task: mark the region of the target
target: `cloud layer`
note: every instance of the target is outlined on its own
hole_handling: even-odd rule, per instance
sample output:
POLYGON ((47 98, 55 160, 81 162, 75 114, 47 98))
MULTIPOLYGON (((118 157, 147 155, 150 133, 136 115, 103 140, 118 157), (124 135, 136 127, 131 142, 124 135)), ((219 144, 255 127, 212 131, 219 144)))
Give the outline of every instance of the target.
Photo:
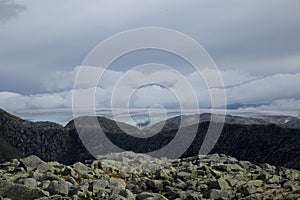
MULTIPOLYGON (((155 1, 136 1, 130 0, 116 1, 101 1, 93 0, 86 2, 78 0, 61 2, 57 0, 49 1, 37 1, 29 0, 21 4, 17 1, 3 0, 0 4, 0 107, 10 110, 14 110, 38 108, 63 108, 72 106, 72 93, 75 76, 79 68, 74 66, 80 65, 88 53, 100 42, 117 33, 134 28, 152 26, 174 29, 188 35, 205 47, 221 71, 225 88, 208 88, 215 92, 225 89, 227 96, 227 105, 248 106, 253 106, 258 109, 272 109, 299 110, 300 88, 300 50, 299 46, 300 36, 300 2, 275 0, 271 3, 258 0, 200 1, 196 0, 186 1, 175 0, 155 1)), ((187 64, 161 52, 141 52, 120 60, 111 70, 106 71, 98 86, 92 84, 88 78, 77 90, 81 98, 82 106, 86 106, 90 93, 95 91, 96 107, 107 108, 111 107, 111 100, 112 92, 118 82, 131 67, 146 63, 153 62, 167 64, 182 73, 185 79, 179 78, 165 70, 153 71, 149 73, 132 70, 125 82, 121 84, 122 89, 116 96, 115 106, 147 107, 153 104, 161 104, 167 107, 179 107, 178 96, 171 91, 180 91, 185 98, 179 101, 185 105, 194 107, 184 83, 186 79, 191 85, 202 108, 210 107, 210 93, 200 75, 188 69, 187 64), (164 87, 154 84, 143 85, 143 81, 155 77, 157 82, 163 83, 164 87), (126 96, 135 90, 129 102, 126 96), (137 89, 136 85, 142 86, 137 89)), ((201 74, 208 78, 213 78, 214 71, 205 68, 201 74)), ((90 77, 94 76, 97 69, 90 67, 90 77)), ((192 49, 184 49, 194 55, 192 49)))
MULTIPOLYGON (((92 85, 88 78, 84 83, 76 88, 77 93, 79 94, 82 107, 91 106, 85 103, 89 102, 90 94, 95 94, 95 104, 97 108, 111 108, 112 97, 114 101, 113 107, 123 107, 127 105, 131 107, 140 108, 150 107, 155 104, 160 104, 166 108, 178 108, 180 103, 184 103, 192 108, 196 108, 191 99, 187 98, 179 100, 177 97, 181 95, 172 93, 172 91, 179 91, 184 94, 188 90, 195 92, 201 108, 209 108, 211 100, 209 90, 201 76, 208 78, 212 77, 213 70, 207 69, 203 69, 200 75, 195 72, 184 75, 185 79, 177 77, 173 74, 166 70, 156 70, 146 73, 142 71, 132 71, 129 73, 111 70, 106 70, 99 82, 99 85, 92 85), (153 76, 157 82, 162 84, 145 84, 145 80, 153 80, 153 76), (192 87, 190 88, 182 88, 184 81, 188 81, 192 87), (116 87, 121 87, 120 92, 111 96, 116 87), (122 80, 122 84, 118 85, 120 80, 122 80), (137 89, 136 85, 140 86, 137 89)), ((278 74, 261 78, 253 76, 243 72, 235 71, 220 71, 224 81, 224 88, 210 88, 210 90, 221 90, 225 89, 227 96, 227 105, 235 104, 248 105, 256 105, 261 107, 261 109, 292 109, 300 111, 300 73, 294 74, 278 74)), ((14 110, 40 108, 68 108, 72 107, 72 94, 74 81, 79 68, 78 66, 72 71, 65 71, 57 72, 46 80, 44 86, 48 93, 29 95, 24 95, 8 92, 0 92, 0 106, 5 109, 10 110, 14 110)), ((97 70, 102 70, 101 68, 93 67, 86 67, 88 72, 87 77, 93 76, 97 70)))
MULTIPOLYGON (((99 43, 112 35, 131 28, 154 26, 169 28, 180 31, 190 36, 203 45, 218 65, 223 71, 232 70, 239 70, 258 77, 284 73, 299 73, 299 63, 300 53, 299 44, 300 36, 299 9, 300 5, 299 1, 287 1, 275 0, 271 3, 258 0, 248 0, 240 2, 235 0, 224 1, 200 1, 196 0, 186 1, 175 0, 155 1, 141 1, 125 0, 116 2, 112 1, 102 1, 92 0, 87 3, 79 0, 62 2, 57 0, 49 1, 24 1, 22 6, 12 1, 5 0, 0 3, 0 18, 7 23, 0 23, 0 91, 11 91, 24 94, 36 94, 45 92, 43 85, 44 80, 49 74, 64 70, 69 71, 75 66, 80 64, 87 54, 99 43), (21 11, 21 7, 26 7, 25 11, 16 16, 21 11), (14 16, 13 20, 7 20, 10 16, 14 16)), ((144 56, 134 58, 143 62, 144 56)), ((125 66, 131 63, 124 63, 125 66)))

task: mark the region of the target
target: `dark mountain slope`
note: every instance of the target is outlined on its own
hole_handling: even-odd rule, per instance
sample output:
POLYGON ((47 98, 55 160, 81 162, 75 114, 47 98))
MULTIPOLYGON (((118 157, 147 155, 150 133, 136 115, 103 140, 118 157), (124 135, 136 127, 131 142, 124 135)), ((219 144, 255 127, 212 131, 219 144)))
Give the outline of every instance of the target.
POLYGON ((87 159, 91 157, 81 143, 81 142, 76 134, 71 134, 69 130, 57 124, 49 122, 32 122, 20 119, 0 109, 0 139, 1 143, 0 160, 2 162, 14 158, 19 158, 31 155, 36 155, 47 161, 55 160, 66 163, 70 163, 82 158, 87 159), (81 157, 83 153, 85 155, 82 157, 81 157))
MULTIPOLYGON (((240 160, 247 160, 257 164, 266 162, 274 165, 283 166, 300 169, 300 130, 283 127, 282 123, 278 125, 264 122, 261 118, 257 120, 260 123, 255 123, 256 119, 250 119, 247 123, 247 118, 228 116, 220 138, 211 153, 223 153, 237 158, 240 160)), ((93 158, 83 145, 76 131, 73 120, 65 127, 49 122, 31 122, 23 120, 0 110, 0 140, 1 144, 0 153, 0 162, 6 161, 12 158, 19 158, 34 154, 47 161, 56 160, 68 164, 93 158)), ((107 137, 115 144, 125 150, 142 153, 149 152, 159 149, 169 143, 174 137, 177 132, 181 119, 177 117, 167 120, 161 131, 157 135, 152 135, 153 131, 160 126, 154 125, 152 129, 147 128, 142 130, 124 123, 120 123, 131 135, 126 134, 120 129, 115 121, 101 117, 97 117, 99 122, 107 137), (140 134, 152 136, 145 138, 139 138, 134 136, 140 134)), ((187 157, 197 155, 209 125, 208 121, 202 120, 199 124, 198 130, 195 138, 191 145, 182 156, 187 157)), ((197 126, 192 119, 187 116, 183 118, 184 125, 182 130, 185 135, 191 134, 191 130, 197 126)), ((84 124, 88 124, 90 117, 80 117, 84 124)), ((294 127, 299 127, 297 119, 292 118, 294 127)), ((206 119, 209 119, 206 114, 206 119)), ((181 148, 179 143, 178 148, 181 148)))
MULTIPOLYGON (((223 153, 227 155, 233 156, 241 160, 247 160, 257 164, 262 163, 269 163, 274 165, 283 166, 300 169, 300 129, 283 128, 281 124, 277 125, 271 123, 270 117, 267 123, 261 119, 250 119, 247 123, 247 118, 227 116, 226 122, 218 142, 210 153, 223 153)), ((157 150, 168 144, 175 136, 178 130, 178 126, 181 121, 180 117, 177 117, 167 120, 161 131, 152 136, 144 138, 140 138, 129 135, 120 130, 115 122, 111 120, 103 118, 98 118, 100 124, 107 136, 114 144, 127 151, 133 151, 139 153, 145 153, 157 150)), ((198 130, 196 136, 189 149, 184 153, 182 157, 187 157, 194 156, 198 154, 209 125, 208 121, 202 120, 199 124, 198 130)), ((182 118, 183 126, 182 130, 183 135, 191 134, 192 130, 197 130, 198 124, 193 124, 189 115, 182 118)), ((158 125, 154 125, 153 129, 147 128, 141 131, 134 127, 127 125, 129 129, 136 133, 141 132, 145 135, 151 135, 153 130, 158 125)), ((71 131, 77 132, 71 123, 68 125, 71 131)), ((204 119, 209 119, 206 113, 204 119)), ((178 148, 183 145, 178 144, 178 148)))
MULTIPOLYGON (((225 124, 224 128, 218 141, 211 153, 221 153, 235 157, 240 160, 247 160, 257 164, 262 163, 269 163, 273 165, 289 167, 300 169, 300 131, 296 129, 290 129, 282 128, 273 124, 263 125, 254 125, 225 124)), ((209 124, 208 122, 201 123, 196 137, 191 146, 182 157, 186 157, 198 154, 205 134, 209 124)), ((189 128, 187 127, 187 133, 189 128)))

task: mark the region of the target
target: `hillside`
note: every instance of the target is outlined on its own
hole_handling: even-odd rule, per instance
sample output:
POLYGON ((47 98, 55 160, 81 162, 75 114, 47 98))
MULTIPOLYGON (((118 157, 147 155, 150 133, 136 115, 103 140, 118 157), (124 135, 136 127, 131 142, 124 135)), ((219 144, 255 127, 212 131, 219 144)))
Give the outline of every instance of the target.
POLYGON ((78 160, 92 158, 82 145, 80 140, 77 134, 71 134, 68 129, 65 128, 60 125, 50 122, 32 122, 23 120, 0 109, 0 141, 2 141, 1 145, 0 160, 2 162, 15 158, 20 158, 35 154, 46 161, 52 161, 54 160, 66 163, 76 162, 78 160))
MULTIPOLYGON (((247 160, 256 164, 267 163, 278 166, 300 169, 300 130, 296 128, 285 127, 286 117, 280 119, 277 117, 269 117, 268 121, 260 119, 252 119, 230 116, 226 116, 226 122, 220 138, 210 153, 221 153, 235 157, 240 160, 247 160), (278 124, 271 123, 270 119, 274 122, 278 124)), ((0 110, 0 139, 1 143, 0 160, 2 162, 7 161, 13 158, 20 158, 32 155, 36 155, 46 161, 58 161, 66 164, 70 164, 80 161, 88 160, 93 158, 83 145, 79 137, 72 121, 65 127, 49 122, 34 122, 26 121, 0 110)), ((174 137, 178 129, 181 119, 177 117, 167 120, 162 130, 157 134, 147 138, 140 138, 134 136, 142 133, 145 137, 152 133, 159 124, 154 126, 150 129, 139 130, 138 128, 123 123, 126 129, 130 131, 131 135, 125 134, 117 125, 115 121, 98 116, 98 120, 107 137, 116 145, 127 151, 133 151, 139 153, 150 152, 159 149, 169 143, 174 137)), ((210 114, 206 114, 200 117, 203 120, 198 124, 193 122, 190 116, 183 116, 183 130, 184 134, 189 134, 191 130, 199 125, 196 137, 188 150, 184 153, 182 157, 189 157, 197 155, 210 122, 206 120, 210 114)), ((294 127, 299 127, 299 119, 290 118, 294 127)), ((89 121, 89 117, 82 117, 83 120, 89 121)))

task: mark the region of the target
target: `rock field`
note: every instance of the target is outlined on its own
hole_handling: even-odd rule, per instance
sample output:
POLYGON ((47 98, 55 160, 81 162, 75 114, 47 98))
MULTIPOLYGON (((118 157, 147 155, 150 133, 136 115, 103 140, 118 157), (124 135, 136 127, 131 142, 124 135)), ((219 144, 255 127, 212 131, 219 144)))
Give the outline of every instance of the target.
POLYGON ((247 161, 239 161, 232 157, 226 156, 222 154, 213 154, 205 156, 199 156, 175 160, 169 160, 165 158, 159 159, 142 154, 137 154, 130 152, 124 152, 107 155, 98 160, 89 160, 82 163, 78 162, 72 165, 64 165, 57 162, 45 162, 35 156, 31 156, 21 159, 16 159, 0 164, 0 199, 37 199, 41 200, 52 199, 114 199, 121 200, 125 199, 134 200, 195 199, 300 199, 300 172, 296 170, 272 166, 268 164, 254 165, 247 161))

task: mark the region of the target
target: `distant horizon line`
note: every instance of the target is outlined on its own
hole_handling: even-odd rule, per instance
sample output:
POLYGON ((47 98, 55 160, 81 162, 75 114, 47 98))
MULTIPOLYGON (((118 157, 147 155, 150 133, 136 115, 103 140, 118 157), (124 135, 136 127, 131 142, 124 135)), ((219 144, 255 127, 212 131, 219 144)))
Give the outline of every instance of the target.
MULTIPOLYGON (((192 113, 196 114, 207 113, 213 113, 218 114, 218 112, 220 112, 224 113, 224 109, 226 115, 235 114, 251 114, 276 115, 287 115, 291 116, 300 117, 300 111, 298 110, 294 110, 272 109, 256 109, 252 107, 247 107, 245 108, 225 108, 227 109, 221 108, 214 109, 208 108, 192 108, 188 109, 188 108, 183 109, 177 108, 165 108, 164 110, 168 111, 169 112, 176 112, 183 111, 183 113, 181 114, 187 113, 191 114, 192 113)), ((35 114, 48 112, 51 113, 58 112, 56 113, 63 112, 71 112, 74 110, 71 108, 39 108, 27 109, 7 110, 0 107, 2 109, 8 112, 15 114, 23 114, 30 113, 35 114)), ((77 108, 76 107, 75 112, 81 112, 84 114, 93 113, 94 111, 98 112, 105 111, 118 110, 122 112, 126 111, 128 110, 133 112, 138 111, 147 111, 151 109, 147 108, 95 108, 95 110, 90 108, 77 108)), ((153 110, 162 110, 164 109, 158 108, 150 108, 153 110)), ((121 113, 117 113, 115 114, 119 114, 121 113)))

